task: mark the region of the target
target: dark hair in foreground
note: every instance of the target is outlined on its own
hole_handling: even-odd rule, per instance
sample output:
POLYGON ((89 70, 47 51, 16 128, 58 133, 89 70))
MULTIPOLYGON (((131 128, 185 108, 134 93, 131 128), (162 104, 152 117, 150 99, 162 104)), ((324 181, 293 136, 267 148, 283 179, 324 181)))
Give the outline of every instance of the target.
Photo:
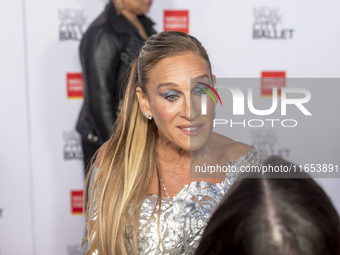
MULTIPOLYGON (((254 175, 249 178, 240 178, 233 185, 210 220, 195 255, 207 254, 220 255, 224 254, 237 255, 262 255, 266 254, 275 255, 331 255, 340 254, 340 222, 339 217, 329 198, 318 184, 305 173, 301 173, 291 178, 254 178, 254 175)), ((290 163, 276 157, 266 161, 265 165, 290 165, 290 163)))

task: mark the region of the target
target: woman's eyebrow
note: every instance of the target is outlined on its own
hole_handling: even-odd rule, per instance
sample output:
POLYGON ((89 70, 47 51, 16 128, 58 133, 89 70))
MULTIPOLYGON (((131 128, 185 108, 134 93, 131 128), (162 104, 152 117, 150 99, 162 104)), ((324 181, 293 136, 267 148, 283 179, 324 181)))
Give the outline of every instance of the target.
MULTIPOLYGON (((165 82, 167 83, 162 83, 158 85, 157 90, 161 88, 162 87, 178 87, 179 85, 175 83, 169 82, 165 82)), ((211 77, 209 75, 205 74, 203 75, 201 75, 194 78, 190 78, 193 79, 207 78, 211 77)))
POLYGON ((210 78, 210 76, 206 74, 202 75, 191 79, 207 78, 210 78))
POLYGON ((166 83, 162 83, 158 85, 157 89, 160 89, 162 87, 179 87, 179 85, 175 83, 168 82, 166 83))
POLYGON ((198 81, 203 81, 201 80, 208 78, 206 79, 211 79, 211 77, 209 75, 205 74, 204 75, 198 76, 194 78, 191 78, 190 81, 191 85, 196 85, 200 82, 198 81))

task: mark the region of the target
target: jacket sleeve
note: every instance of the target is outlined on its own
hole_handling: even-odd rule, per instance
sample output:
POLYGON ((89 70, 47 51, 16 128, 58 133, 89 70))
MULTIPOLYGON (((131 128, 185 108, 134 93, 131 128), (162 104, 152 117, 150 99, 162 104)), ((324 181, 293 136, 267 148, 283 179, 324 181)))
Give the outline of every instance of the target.
POLYGON ((96 28, 88 31, 82 41, 80 48, 80 56, 83 70, 84 88, 84 106, 89 116, 91 123, 100 139, 100 140, 105 141, 109 135, 116 118, 116 109, 119 102, 119 90, 117 82, 118 76, 118 71, 120 60, 120 52, 112 41, 117 39, 115 34, 108 30, 96 28))

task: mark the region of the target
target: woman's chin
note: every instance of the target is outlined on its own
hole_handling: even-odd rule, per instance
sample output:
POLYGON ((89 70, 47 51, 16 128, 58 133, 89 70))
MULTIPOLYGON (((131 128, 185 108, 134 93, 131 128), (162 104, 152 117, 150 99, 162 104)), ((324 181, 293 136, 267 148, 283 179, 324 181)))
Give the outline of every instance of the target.
POLYGON ((185 147, 182 148, 189 151, 196 151, 201 149, 205 146, 206 142, 204 140, 200 139, 190 139, 189 143, 187 143, 185 147))

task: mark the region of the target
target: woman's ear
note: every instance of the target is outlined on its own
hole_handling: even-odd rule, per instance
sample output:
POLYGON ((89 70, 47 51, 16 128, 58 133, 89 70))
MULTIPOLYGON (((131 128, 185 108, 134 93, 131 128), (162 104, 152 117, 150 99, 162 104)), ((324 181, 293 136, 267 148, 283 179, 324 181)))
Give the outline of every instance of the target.
POLYGON ((214 75, 212 75, 212 80, 213 82, 212 87, 216 87, 215 86, 217 82, 216 81, 216 76, 214 75))
POLYGON ((212 75, 212 84, 213 82, 212 87, 215 88, 215 89, 218 94, 218 89, 216 88, 215 87, 217 83, 216 78, 216 76, 214 75, 212 75))
POLYGON ((141 87, 137 87, 136 89, 136 93, 139 103, 140 109, 143 115, 145 115, 145 113, 149 114, 151 117, 152 115, 148 99, 146 94, 142 91, 141 87))

